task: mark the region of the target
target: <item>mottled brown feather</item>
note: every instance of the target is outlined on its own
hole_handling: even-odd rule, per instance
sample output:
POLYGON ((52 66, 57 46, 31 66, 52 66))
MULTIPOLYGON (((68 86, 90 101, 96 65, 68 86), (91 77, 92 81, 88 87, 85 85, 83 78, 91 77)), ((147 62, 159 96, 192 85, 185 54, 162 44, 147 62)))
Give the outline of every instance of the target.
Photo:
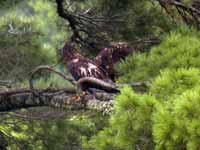
MULTIPOLYGON (((70 43, 65 43, 65 45, 63 48, 62 52, 64 59, 67 64, 69 70, 74 79, 77 81, 85 77, 92 77, 100 80, 96 80, 98 81, 102 81, 113 84, 112 80, 109 77, 108 73, 98 65, 96 61, 89 59, 85 57, 84 57, 78 53, 75 52, 75 47, 70 43)), ((87 89, 90 87, 83 87, 87 89)), ((92 84, 88 84, 88 86, 90 85, 92 84)), ((99 89, 99 86, 98 87, 99 89)))
POLYGON ((134 49, 129 46, 125 43, 114 43, 107 47, 102 49, 99 53, 95 59, 95 60, 98 65, 99 66, 107 72, 110 78, 114 81, 115 75, 114 65, 122 59, 123 59, 134 52, 134 49))

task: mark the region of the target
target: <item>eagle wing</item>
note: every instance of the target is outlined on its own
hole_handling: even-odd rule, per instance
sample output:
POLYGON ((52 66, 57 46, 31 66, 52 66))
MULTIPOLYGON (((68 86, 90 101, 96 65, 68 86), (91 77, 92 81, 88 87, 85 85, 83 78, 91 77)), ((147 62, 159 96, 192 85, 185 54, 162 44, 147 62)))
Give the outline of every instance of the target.
POLYGON ((69 64, 69 69, 72 75, 75 79, 76 80, 78 80, 84 77, 93 77, 99 79, 100 79, 107 82, 110 81, 110 80, 107 73, 102 69, 93 61, 89 59, 83 58, 79 58, 72 60, 69 64))
POLYGON ((103 69, 108 73, 110 78, 113 80, 114 80, 114 65, 122 59, 123 59, 134 51, 135 50, 127 45, 128 44, 122 43, 116 43, 118 44, 113 44, 108 47, 102 49, 99 53, 95 59, 98 65, 99 66, 103 69))
POLYGON ((78 53, 75 52, 75 47, 74 49, 73 45, 66 43, 63 49, 63 57, 66 62, 67 62, 69 71, 75 80, 78 81, 78 84, 82 90, 86 90, 90 92, 91 88, 101 89, 105 91, 112 92, 120 92, 114 87, 113 86, 114 84, 110 78, 109 79, 108 73, 99 66, 96 61, 86 58, 78 53))
POLYGON ((105 63, 105 61, 112 62, 112 63, 116 63, 121 59, 123 59, 134 51, 134 49, 129 46, 127 45, 129 44, 121 43, 116 43, 118 44, 113 44, 109 46, 102 49, 99 53, 96 58, 96 62, 97 61, 101 63, 105 63))

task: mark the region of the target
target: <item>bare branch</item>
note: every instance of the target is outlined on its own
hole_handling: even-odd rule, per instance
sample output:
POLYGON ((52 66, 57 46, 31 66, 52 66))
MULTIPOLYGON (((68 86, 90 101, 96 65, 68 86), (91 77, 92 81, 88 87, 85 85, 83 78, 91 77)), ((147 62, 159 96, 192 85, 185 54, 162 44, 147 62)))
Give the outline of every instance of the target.
POLYGON ((24 25, 23 30, 21 30, 20 32, 19 27, 14 28, 12 20, 8 25, 9 28, 8 33, 15 35, 20 35, 30 33, 32 29, 31 24, 29 27, 25 27, 24 25))
POLYGON ((32 71, 31 70, 29 83, 30 85, 30 89, 33 89, 33 85, 32 81, 35 74, 44 70, 47 70, 51 72, 55 73, 60 76, 74 85, 77 83, 73 80, 74 79, 70 77, 65 75, 65 74, 57 70, 56 70, 50 66, 40 66, 36 68, 32 71))
POLYGON ((177 0, 157 0, 159 3, 164 9, 167 13, 168 14, 174 18, 175 15, 173 11, 172 10, 176 9, 178 13, 184 22, 189 25, 194 25, 198 28, 200 28, 200 1, 198 0, 193 0, 193 1, 192 5, 189 6, 184 3, 183 1, 177 0))
POLYGON ((87 48, 90 49, 95 49, 97 50, 101 48, 109 43, 107 38, 106 33, 109 33, 111 29, 114 29, 110 27, 109 26, 114 22, 121 22, 123 21, 119 19, 119 16, 104 17, 98 13, 91 14, 87 13, 93 9, 88 9, 83 12, 79 11, 79 12, 74 11, 74 12, 69 11, 68 9, 64 8, 64 0, 56 0, 57 6, 57 11, 60 17, 64 18, 65 19, 69 22, 69 25, 72 30, 73 34, 71 38, 74 41, 82 46, 87 48))

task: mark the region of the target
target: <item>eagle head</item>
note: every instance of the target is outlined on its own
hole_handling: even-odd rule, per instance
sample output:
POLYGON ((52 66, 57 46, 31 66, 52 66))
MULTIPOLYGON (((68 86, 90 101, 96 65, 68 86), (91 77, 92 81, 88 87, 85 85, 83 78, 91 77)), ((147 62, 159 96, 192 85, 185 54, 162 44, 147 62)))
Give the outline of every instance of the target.
POLYGON ((64 59, 64 60, 68 61, 74 59, 75 55, 74 51, 75 53, 75 46, 73 42, 66 42, 64 46, 61 50, 61 54, 64 59))
POLYGON ((111 46, 114 50, 112 53, 113 62, 115 63, 119 61, 121 59, 125 59, 125 57, 126 57, 134 52, 134 49, 131 47, 127 45, 129 44, 125 43, 117 43, 119 44, 114 44, 111 46))

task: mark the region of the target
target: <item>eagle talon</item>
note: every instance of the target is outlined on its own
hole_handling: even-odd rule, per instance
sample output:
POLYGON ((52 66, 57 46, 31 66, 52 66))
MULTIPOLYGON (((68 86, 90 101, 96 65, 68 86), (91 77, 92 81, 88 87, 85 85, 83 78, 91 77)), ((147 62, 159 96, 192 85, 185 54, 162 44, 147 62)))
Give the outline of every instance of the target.
POLYGON ((82 98, 83 97, 87 95, 88 93, 84 91, 82 93, 75 95, 77 96, 72 97, 72 100, 76 102, 80 102, 82 98))
POLYGON ((72 100, 76 102, 78 102, 82 99, 81 98, 79 95, 75 95, 77 96, 72 97, 72 100))

